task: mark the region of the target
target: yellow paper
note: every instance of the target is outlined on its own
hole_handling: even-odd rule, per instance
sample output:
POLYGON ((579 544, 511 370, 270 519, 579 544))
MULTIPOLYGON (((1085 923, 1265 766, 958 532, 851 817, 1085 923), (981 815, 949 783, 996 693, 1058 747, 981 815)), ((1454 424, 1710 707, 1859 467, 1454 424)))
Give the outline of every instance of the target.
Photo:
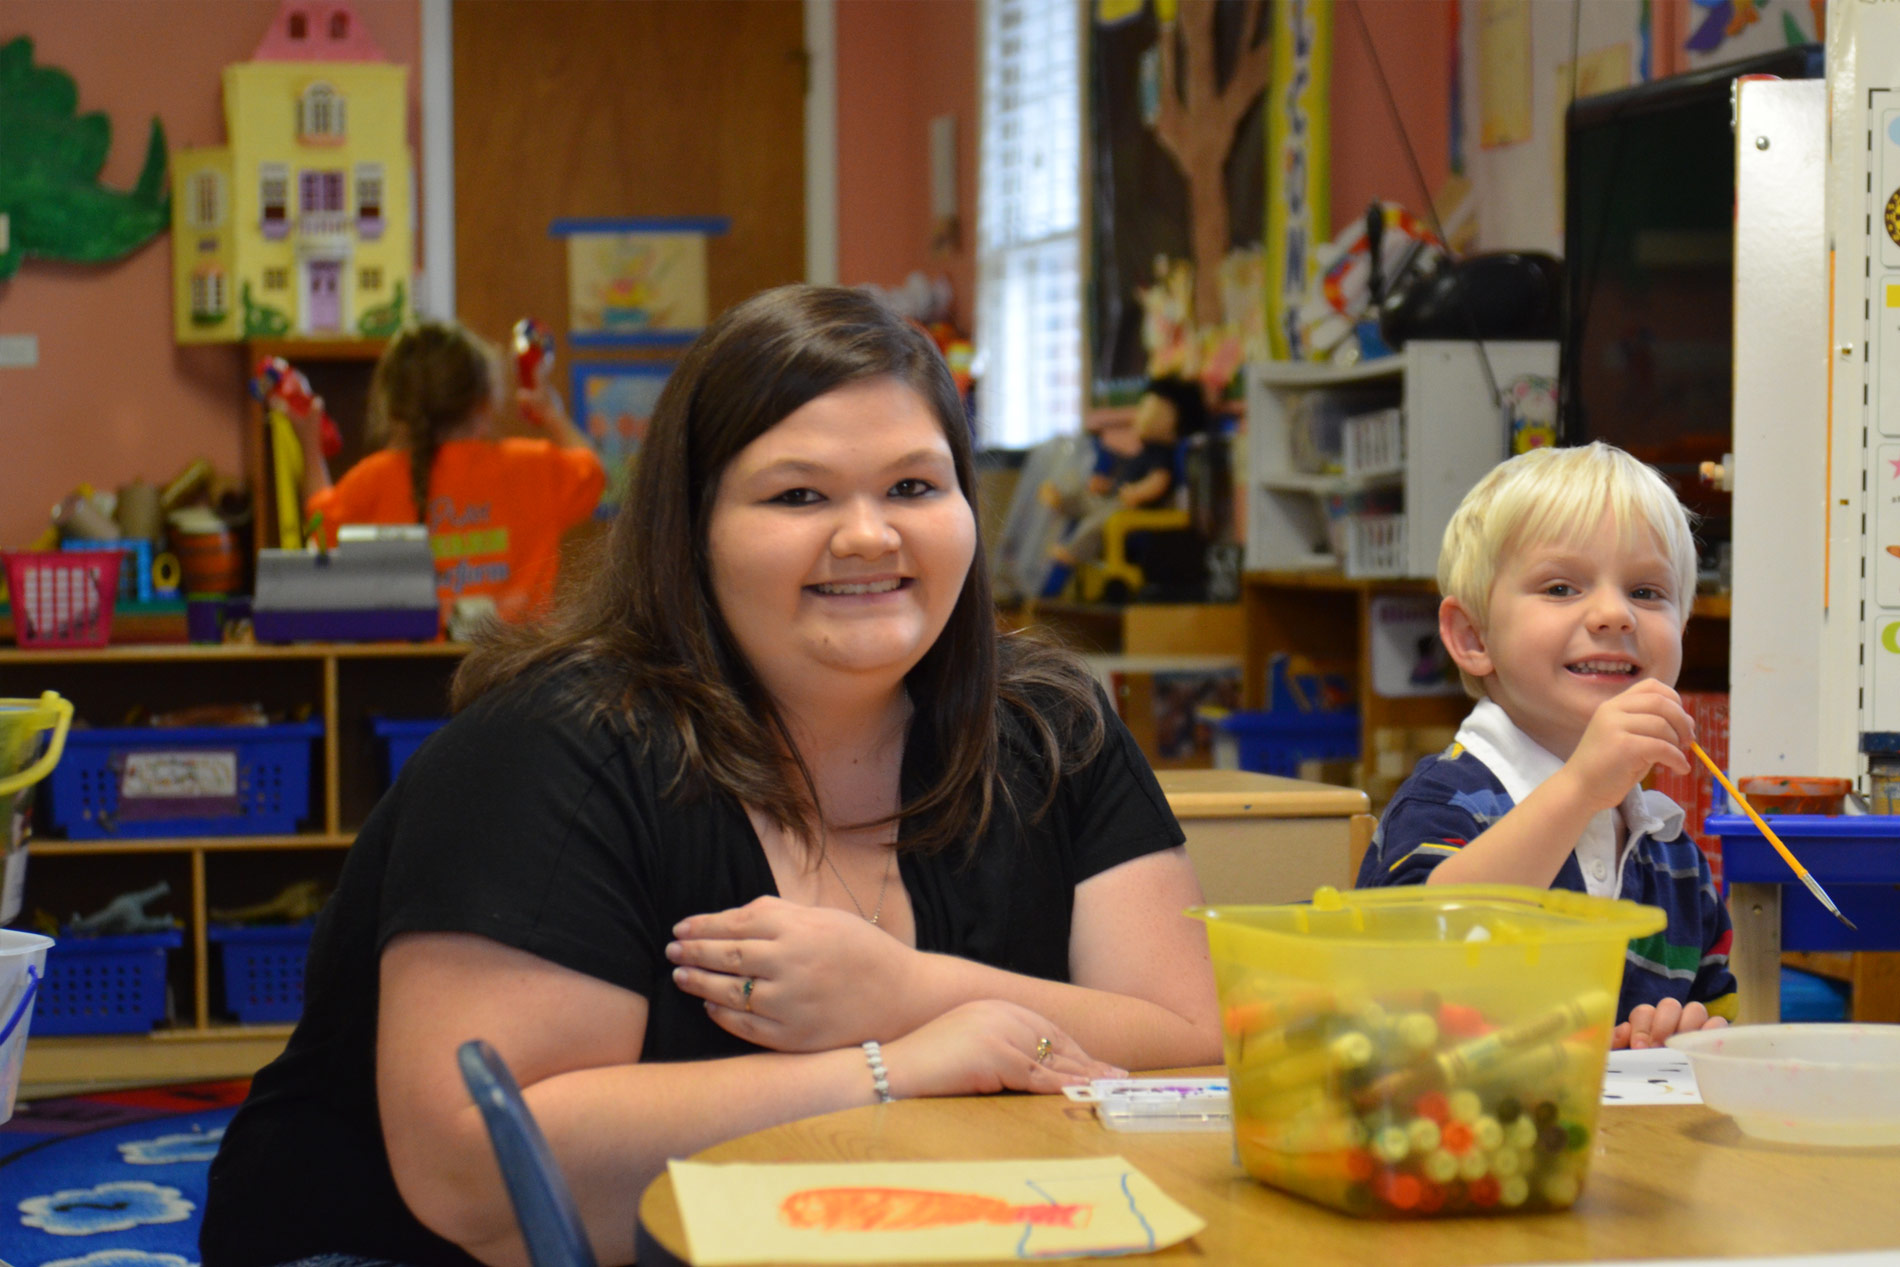
POLYGON ((669 1168, 695 1267, 772 1262, 826 1263, 921 1262, 1139 1253, 1164 1248, 1198 1233, 1206 1224, 1120 1157, 965 1162, 893 1162, 816 1164, 713 1164, 673 1161, 669 1168))
POLYGON ((1530 0, 1483 0, 1479 8, 1479 83, 1481 146, 1491 148, 1528 140, 1532 133, 1530 0))

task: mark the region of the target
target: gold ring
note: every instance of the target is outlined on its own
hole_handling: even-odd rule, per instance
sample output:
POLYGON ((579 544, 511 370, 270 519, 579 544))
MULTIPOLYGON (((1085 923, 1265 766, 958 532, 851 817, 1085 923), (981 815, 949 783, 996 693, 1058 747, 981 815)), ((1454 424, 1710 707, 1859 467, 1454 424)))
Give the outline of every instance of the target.
POLYGON ((1039 1037, 1035 1051, 1035 1058, 1038 1064, 1046 1064, 1053 1051, 1053 1044, 1051 1039, 1047 1037, 1039 1037))
POLYGON ((749 1013, 752 1011, 752 997, 755 986, 755 978, 748 977, 744 980, 742 991, 743 1006, 745 1011, 749 1013))

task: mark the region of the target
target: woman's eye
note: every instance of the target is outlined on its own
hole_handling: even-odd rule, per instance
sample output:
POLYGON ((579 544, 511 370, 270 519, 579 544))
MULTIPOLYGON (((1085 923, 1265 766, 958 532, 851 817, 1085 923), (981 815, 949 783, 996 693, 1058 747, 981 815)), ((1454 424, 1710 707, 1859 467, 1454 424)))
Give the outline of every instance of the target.
POLYGON ((899 481, 892 489, 893 494, 901 498, 911 498, 922 497, 935 490, 935 485, 928 480, 917 478, 908 478, 899 481))
POLYGON ((808 488, 793 488, 768 499, 769 503, 799 506, 812 505, 823 499, 816 490, 808 488))

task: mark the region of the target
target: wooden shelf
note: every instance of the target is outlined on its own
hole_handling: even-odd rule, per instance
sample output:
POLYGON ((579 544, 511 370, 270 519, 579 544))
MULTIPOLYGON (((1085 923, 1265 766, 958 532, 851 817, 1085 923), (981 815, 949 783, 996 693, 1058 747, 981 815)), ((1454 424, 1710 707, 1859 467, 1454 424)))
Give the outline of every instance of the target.
POLYGON ((197 702, 255 700, 273 715, 307 715, 322 719, 324 732, 312 755, 308 830, 284 834, 83 840, 35 839, 30 847, 25 906, 59 913, 95 909, 117 893, 166 881, 186 939, 168 966, 174 1021, 148 1035, 32 1036, 29 1041, 22 1087, 35 1096, 88 1086, 247 1076, 280 1052, 290 1027, 234 1025, 218 1015, 207 930, 210 910, 262 902, 296 879, 332 886, 355 832, 383 790, 386 765, 374 739, 371 717, 446 716, 449 679, 467 648, 460 644, 436 642, 261 645, 125 645, 53 651, 0 650, 0 695, 21 696, 52 688, 71 701, 81 717, 112 724, 135 708, 156 712, 197 702))

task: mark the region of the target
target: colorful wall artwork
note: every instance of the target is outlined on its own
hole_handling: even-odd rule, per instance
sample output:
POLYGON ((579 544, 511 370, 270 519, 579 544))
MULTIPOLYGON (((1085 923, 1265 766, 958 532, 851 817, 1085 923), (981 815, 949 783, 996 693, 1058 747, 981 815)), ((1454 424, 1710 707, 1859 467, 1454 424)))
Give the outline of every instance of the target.
POLYGON ((608 473, 608 482, 600 501, 596 517, 610 517, 623 499, 633 463, 644 440, 652 414, 674 365, 660 362, 623 363, 581 362, 571 367, 571 395, 577 425, 590 438, 608 473))
POLYGON ((165 136, 157 117, 153 118, 144 163, 134 189, 120 192, 100 185, 99 176, 111 148, 112 124, 105 113, 78 114, 78 88, 72 76, 56 68, 33 65, 33 41, 22 35, 0 46, 0 121, 6 133, 4 162, 0 162, 0 282, 12 277, 27 256, 68 263, 101 263, 133 252, 163 231, 170 221, 170 200, 164 189, 166 162, 165 136))
POLYGON ((569 341, 576 346, 679 346, 692 341, 708 320, 707 239, 728 232, 729 222, 722 217, 663 219, 566 219, 554 221, 549 233, 568 239, 569 341))

